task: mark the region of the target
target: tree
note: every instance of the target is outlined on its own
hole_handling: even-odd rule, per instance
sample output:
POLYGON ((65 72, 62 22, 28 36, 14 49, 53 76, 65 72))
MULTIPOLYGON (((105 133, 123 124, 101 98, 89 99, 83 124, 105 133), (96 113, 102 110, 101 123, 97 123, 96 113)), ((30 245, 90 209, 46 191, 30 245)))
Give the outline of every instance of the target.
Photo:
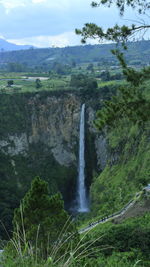
POLYGON ((87 70, 92 71, 90 72, 94 72, 94 70, 93 66, 94 68, 93 63, 91 63, 87 66, 87 70))
POLYGON ((27 68, 25 64, 20 64, 15 62, 11 62, 7 64, 8 73, 9 72, 21 72, 26 71, 27 68))
MULTIPOLYGON (((88 38, 98 39, 100 41, 112 41, 116 43, 117 47, 116 49, 112 50, 112 52, 117 58, 123 69, 123 73, 127 79, 129 81, 135 85, 139 85, 142 78, 150 78, 150 67, 142 69, 142 73, 131 68, 129 68, 125 62, 123 54, 119 46, 120 43, 124 49, 127 49, 127 41, 134 39, 136 34, 143 32, 143 34, 150 29, 150 24, 146 23, 142 18, 138 25, 132 24, 131 26, 123 25, 124 26, 115 25, 111 28, 109 28, 105 31, 99 26, 93 23, 86 23, 82 30, 76 29, 76 33, 82 36, 81 43, 85 43, 88 38)), ((150 2, 146 0, 113 0, 115 1, 109 0, 102 0, 98 2, 92 2, 92 7, 99 7, 103 5, 110 8, 115 3, 120 12, 120 15, 123 16, 125 8, 130 7, 137 11, 138 11, 139 15, 143 15, 150 16, 145 12, 149 12, 150 8, 150 2)))
POLYGON ((71 72, 71 66, 70 66, 67 64, 65 64, 65 65, 58 62, 54 62, 52 68, 53 71, 59 75, 63 75, 68 74, 71 72))
MULTIPOLYGON (((49 194, 48 187, 48 183, 38 177, 36 177, 32 182, 30 190, 27 192, 20 205, 20 207, 15 210, 13 222, 14 228, 13 234, 14 238, 18 232, 32 248, 34 252, 38 248, 40 251, 40 255, 44 255, 45 258, 54 245, 54 244, 64 242, 63 247, 59 247, 62 254, 69 246, 73 244, 72 240, 78 239, 78 236, 75 227, 72 223, 67 213, 64 209, 63 201, 59 193, 50 197, 49 194), (68 243, 63 241, 68 238, 68 243), (71 235, 72 239, 68 237, 71 235)), ((22 244, 23 248, 25 245, 23 242, 22 244)))
POLYGON ((71 61, 71 65, 74 69, 76 67, 76 63, 75 60, 73 60, 71 61))
POLYGON ((96 79, 95 79, 92 77, 88 77, 88 76, 81 73, 76 75, 75 74, 71 75, 71 77, 70 86, 83 89, 87 89, 92 90, 97 89, 98 85, 96 79))
MULTIPOLYGON (((130 85, 125 88, 124 86, 121 86, 117 95, 110 100, 112 101, 106 101, 103 109, 99 111, 97 117, 96 125, 100 130, 106 125, 112 126, 114 121, 115 120, 123 117, 124 116, 131 120, 135 122, 142 123, 149 119, 150 113, 150 102, 142 93, 140 86, 145 80, 150 78, 150 67, 144 68, 139 71, 128 66, 125 61, 123 51, 122 53, 122 48, 126 50, 127 48, 127 42, 136 34, 140 31, 145 31, 149 29, 150 25, 142 20, 140 25, 133 24, 130 26, 125 25, 121 26, 117 25, 104 31, 101 27, 93 23, 86 23, 82 30, 76 29, 76 33, 82 36, 82 42, 85 43, 88 38, 92 38, 97 39, 100 41, 112 41, 116 43, 116 49, 113 49, 112 52, 117 58, 122 68, 123 73, 130 85)), ((143 0, 101 0, 98 2, 92 2, 92 7, 99 7, 102 5, 106 6, 110 8, 115 3, 120 12, 120 15, 123 16, 125 8, 128 6, 138 11, 139 15, 145 14, 148 16, 145 12, 150 10, 150 2, 143 0)))
POLYGON ((110 74, 110 73, 107 69, 106 71, 102 71, 100 75, 100 77, 102 80, 103 81, 109 81, 111 77, 110 74))
POLYGON ((35 81, 35 85, 37 89, 41 88, 42 87, 41 80, 37 78, 35 81))
MULTIPOLYGON (((97 38, 100 40, 114 41, 118 43, 119 41, 123 42, 123 43, 127 41, 129 37, 134 36, 140 31, 144 31, 149 29, 150 25, 142 20, 141 20, 138 25, 133 24, 130 26, 122 25, 124 26, 115 25, 114 27, 110 28, 109 28, 105 31, 99 26, 93 23, 86 23, 82 30, 76 30, 76 34, 81 34, 83 43, 86 42, 87 37, 88 38, 97 38)), ((110 8, 114 3, 120 11, 120 15, 123 16, 124 12, 127 7, 131 7, 132 9, 137 10, 140 15, 144 14, 148 11, 150 10, 150 2, 146 0, 113 0, 115 1, 109 0, 100 0, 99 2, 95 1, 92 2, 92 7, 99 7, 103 5, 108 7, 110 8)))
POLYGON ((12 80, 8 80, 7 85, 9 87, 11 87, 14 83, 14 81, 12 80))

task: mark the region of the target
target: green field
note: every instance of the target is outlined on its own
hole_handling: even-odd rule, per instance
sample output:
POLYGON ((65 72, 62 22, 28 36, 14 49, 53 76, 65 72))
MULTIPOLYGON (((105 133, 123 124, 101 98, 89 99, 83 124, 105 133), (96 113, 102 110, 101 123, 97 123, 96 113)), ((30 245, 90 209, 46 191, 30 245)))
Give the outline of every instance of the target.
POLYGON ((2 76, 2 73, 0 76, 0 92, 3 93, 14 93, 19 92, 17 93, 33 92, 42 91, 49 90, 47 91, 56 90, 65 90, 70 89, 69 86, 70 78, 69 76, 57 77, 49 78, 41 77, 39 78, 41 82, 41 86, 40 88, 36 88, 36 81, 37 77, 27 78, 23 78, 26 76, 22 75, 19 76, 19 75, 13 73, 9 73, 2 76), (8 83, 9 80, 13 80, 13 86, 12 84, 9 88, 8 83))
MULTIPOLYGON (((41 73, 34 74, 31 76, 27 76, 27 74, 25 73, 0 73, 0 93, 6 93, 10 94, 15 93, 36 92, 43 91, 64 90, 75 90, 79 88, 69 86, 70 85, 71 75, 58 75, 54 74, 48 77, 48 75, 40 74, 41 73), (37 88, 36 87, 36 79, 40 79, 40 81, 41 87, 37 88), (8 87, 8 83, 9 79, 13 81, 13 85, 9 86, 8 87)), ((105 86, 109 86, 117 84, 120 84, 124 81, 122 80, 103 81, 99 78, 95 78, 93 75, 89 74, 89 76, 94 78, 96 79, 98 85, 97 89, 101 88, 105 86)), ((72 73, 76 75, 80 74, 82 72, 77 67, 72 73)), ((83 74, 88 75, 87 70, 82 68, 83 74)))

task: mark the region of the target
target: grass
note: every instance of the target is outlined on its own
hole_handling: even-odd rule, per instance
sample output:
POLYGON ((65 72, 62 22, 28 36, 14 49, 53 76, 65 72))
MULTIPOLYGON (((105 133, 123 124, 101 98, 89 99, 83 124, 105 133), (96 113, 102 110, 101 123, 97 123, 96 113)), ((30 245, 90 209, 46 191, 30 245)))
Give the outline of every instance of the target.
MULTIPOLYGON (((88 74, 86 68, 89 64, 82 64, 82 68, 81 70, 77 67, 73 69, 70 75, 59 75, 53 74, 52 76, 48 76, 48 74, 44 73, 9 73, 1 72, 0 75, 0 93, 7 93, 9 94, 19 92, 17 93, 34 92, 44 91, 63 90, 67 90, 72 89, 70 85, 71 74, 76 74, 82 73, 84 74, 88 74), (37 89, 36 86, 35 81, 37 77, 49 78, 46 80, 41 80, 41 84, 43 86, 37 89), (10 79, 14 81, 14 85, 10 87, 7 87, 7 83, 9 79, 10 79), (26 79, 29 77, 33 77, 33 80, 29 79, 26 79), (5 79, 7 80, 2 80, 5 79)), ((101 88, 105 86, 109 86, 117 84, 122 84, 123 81, 116 81, 118 80, 103 82, 98 79, 97 80, 99 88, 101 88)), ((96 69, 97 71, 97 67, 93 67, 96 69)))
MULTIPOLYGON (((52 247, 50 252, 46 258, 39 257, 39 247, 34 248, 27 240, 26 236, 26 232, 24 231, 23 220, 22 221, 23 232, 24 233, 20 234, 19 227, 17 227, 17 232, 13 233, 13 238, 9 241, 6 247, 0 260, 0 264, 4 267, 49 267, 47 266, 56 267, 83 266, 87 265, 80 265, 81 261, 89 256, 93 250, 94 243, 98 241, 99 237, 92 241, 88 241, 83 242, 87 234, 82 235, 80 240, 74 248, 68 246, 64 254, 60 255, 59 256, 59 252, 66 242, 72 242, 73 234, 68 237, 69 238, 64 239, 68 226, 66 222, 58 238, 58 239, 52 247)), ((37 231, 37 236, 36 245, 38 242, 38 233, 40 226, 40 224, 37 231)), ((95 247, 96 251, 100 251, 100 248, 96 249, 95 247)))
POLYGON ((121 85, 125 84, 125 80, 120 80, 106 81, 105 82, 103 81, 98 80, 98 87, 101 88, 105 86, 110 86, 115 85, 118 84, 116 85, 121 85))
POLYGON ((135 193, 139 191, 146 185, 150 182, 150 176, 149 178, 150 169, 149 165, 150 145, 148 141, 148 134, 150 127, 147 123, 147 128, 145 131, 135 124, 133 124, 126 120, 123 120, 116 122, 116 127, 112 128, 107 135, 107 141, 113 157, 114 163, 112 164, 108 164, 100 175, 94 181, 91 186, 92 207, 95 214, 103 215, 107 210, 110 214, 118 210, 133 197, 135 193), (114 158, 116 155, 117 159, 114 158))
MULTIPOLYGON (((86 217, 85 216, 84 221, 83 223, 81 219, 80 227, 79 225, 78 230, 84 229, 85 228, 89 226, 90 226, 91 223, 95 222, 95 223, 102 219, 103 218, 99 216, 97 216, 93 217, 92 216, 92 212, 91 215, 89 214, 86 219, 86 217), (91 218, 89 219, 88 217, 92 217, 92 218, 91 220, 91 218)), ((142 189, 141 191, 136 193, 130 201, 133 200, 131 201, 138 202, 136 201, 140 202, 143 201, 144 192, 142 189)), ((112 221, 114 219, 112 218, 107 219, 109 220, 102 222, 104 223, 108 223, 112 221)), ((123 206, 119 209, 121 210, 115 211, 117 212, 121 211, 129 202, 127 203, 123 206)), ((96 228, 94 227, 92 228, 90 229, 92 230, 96 228)), ((109 217, 112 214, 108 214, 109 217)), ((104 216, 102 217, 104 218, 106 217, 104 216)), ((102 226, 102 223, 101 224, 102 226)))
MULTIPOLYGON (((3 80, 0 80, 0 92, 3 93, 10 93, 8 94, 17 93, 35 92, 46 91, 67 90, 73 90, 71 89, 77 90, 79 90, 75 88, 71 88, 69 84, 70 83, 70 79, 69 77, 63 78, 54 78, 43 81, 41 81, 42 87, 38 88, 36 88, 35 81, 33 80, 26 80, 28 79, 20 80, 22 79, 16 80, 14 81, 14 85, 10 87, 7 87, 7 81, 3 80)), ((99 88, 103 88, 105 86, 109 86, 123 83, 120 81, 116 81, 100 82, 99 80, 98 85, 99 83, 99 88)))
POLYGON ((25 75, 25 73, 21 73, 11 72, 0 72, 0 79, 6 79, 4 78, 9 79, 21 79, 23 75, 24 77, 25 75))
POLYGON ((63 76, 55 75, 49 77, 48 78, 46 74, 26 73, 0 73, 0 92, 3 93, 9 93, 7 94, 18 93, 34 92, 45 91, 64 90, 70 89, 70 80, 71 76, 69 75, 61 75, 63 76), (37 77, 41 77, 41 85, 43 85, 39 88, 36 88, 36 84, 35 81, 37 77), (10 80, 10 79, 14 81, 14 84, 10 87, 7 86, 8 80, 10 80), (47 78, 47 80, 45 79, 42 80, 42 78, 47 78), (32 77, 33 79, 30 78, 32 77))
POLYGON ((21 93, 30 92, 49 91, 58 90, 65 90, 70 89, 69 84, 69 80, 64 78, 63 79, 55 78, 51 79, 42 81, 41 82, 42 87, 38 88, 36 88, 35 80, 22 79, 14 80, 14 85, 10 87, 7 87, 7 81, 3 80, 0 80, 0 91, 3 93, 12 93, 17 92, 21 93))

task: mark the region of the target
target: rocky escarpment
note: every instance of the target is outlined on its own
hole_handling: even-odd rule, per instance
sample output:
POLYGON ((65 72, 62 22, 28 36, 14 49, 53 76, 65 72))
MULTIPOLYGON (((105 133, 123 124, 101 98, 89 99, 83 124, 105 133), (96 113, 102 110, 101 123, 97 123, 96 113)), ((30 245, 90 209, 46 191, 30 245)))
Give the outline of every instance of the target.
POLYGON ((52 154, 56 161, 61 165, 68 167, 72 165, 77 166, 78 156, 79 121, 80 117, 81 104, 85 100, 86 104, 86 130, 94 136, 94 148, 96 152, 97 164, 101 169, 105 167, 107 154, 106 149, 106 143, 105 139, 97 133, 93 125, 93 121, 95 118, 96 109, 100 100, 95 98, 86 100, 81 95, 73 93, 62 93, 59 95, 52 94, 44 96, 39 94, 24 96, 18 99, 13 96, 5 96, 8 101, 7 105, 12 105, 11 100, 16 101, 14 106, 12 106, 10 111, 7 111, 7 118, 6 125, 2 125, 4 129, 7 124, 7 128, 3 130, 2 136, 0 142, 0 150, 7 155, 14 156, 18 155, 27 156, 31 146, 34 145, 43 144, 43 154, 48 151, 52 154), (18 101, 21 102, 22 106, 20 110, 17 108, 18 101), (11 125, 13 119, 15 125, 11 125), (22 120, 22 124, 20 127, 20 120, 22 120))
POLYGON ((50 193, 53 194, 59 191, 62 193, 67 209, 74 205, 74 201, 76 194, 76 189, 78 166, 79 121, 80 117, 81 106, 84 102, 86 106, 86 123, 85 127, 86 139, 86 151, 85 155, 86 159, 86 181, 87 187, 89 187, 94 173, 98 170, 102 170, 105 166, 107 158, 106 140, 103 136, 96 132, 93 122, 95 118, 96 111, 100 106, 100 97, 99 93, 92 94, 77 92, 43 92, 32 94, 1 95, 0 102, 1 109, 0 110, 0 176, 1 185, 0 194, 0 200, 3 207, 0 213, 1 219, 3 219, 5 225, 10 224, 13 209, 18 206, 20 200, 28 189, 31 181, 35 176, 39 176, 44 179, 49 183, 50 193))
POLYGON ((29 137, 29 143, 36 143, 40 142, 44 144, 46 148, 49 148, 55 159, 59 164, 68 167, 73 164, 75 166, 77 162, 76 153, 76 148, 78 140, 79 123, 81 100, 73 94, 67 94, 59 97, 55 96, 48 96, 42 102, 39 95, 35 97, 29 99, 28 105, 30 110, 31 126, 29 137))

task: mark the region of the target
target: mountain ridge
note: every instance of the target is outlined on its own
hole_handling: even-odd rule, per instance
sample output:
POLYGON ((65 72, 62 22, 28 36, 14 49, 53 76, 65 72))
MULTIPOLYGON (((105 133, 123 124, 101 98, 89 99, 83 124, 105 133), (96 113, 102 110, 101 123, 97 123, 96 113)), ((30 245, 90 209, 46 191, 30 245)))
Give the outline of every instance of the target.
MULTIPOLYGON (((11 62, 16 62, 22 65, 25 61, 28 66, 32 67, 39 66, 43 66, 46 71, 50 69, 49 67, 55 62, 63 64, 70 64, 68 65, 76 64, 80 64, 92 62, 98 62, 101 66, 106 67, 109 65, 114 66, 118 65, 117 60, 111 52, 112 49, 115 49, 115 44, 101 44, 97 45, 73 46, 62 48, 41 48, 31 47, 31 46, 24 50, 8 51, 0 51, 0 63, 3 64, 11 62)), ((142 66, 148 66, 150 63, 150 56, 149 58, 150 51, 149 46, 150 48, 150 41, 146 41, 136 42, 132 42, 128 43, 128 49, 125 53, 125 57, 128 64, 133 65, 137 67, 142 66)), ((19 49, 23 49, 22 45, 19 49)))
POLYGON ((19 45, 9 42, 6 40, 2 38, 0 38, 0 48, 1 52, 10 51, 24 50, 29 49, 34 47, 30 45, 19 45))

